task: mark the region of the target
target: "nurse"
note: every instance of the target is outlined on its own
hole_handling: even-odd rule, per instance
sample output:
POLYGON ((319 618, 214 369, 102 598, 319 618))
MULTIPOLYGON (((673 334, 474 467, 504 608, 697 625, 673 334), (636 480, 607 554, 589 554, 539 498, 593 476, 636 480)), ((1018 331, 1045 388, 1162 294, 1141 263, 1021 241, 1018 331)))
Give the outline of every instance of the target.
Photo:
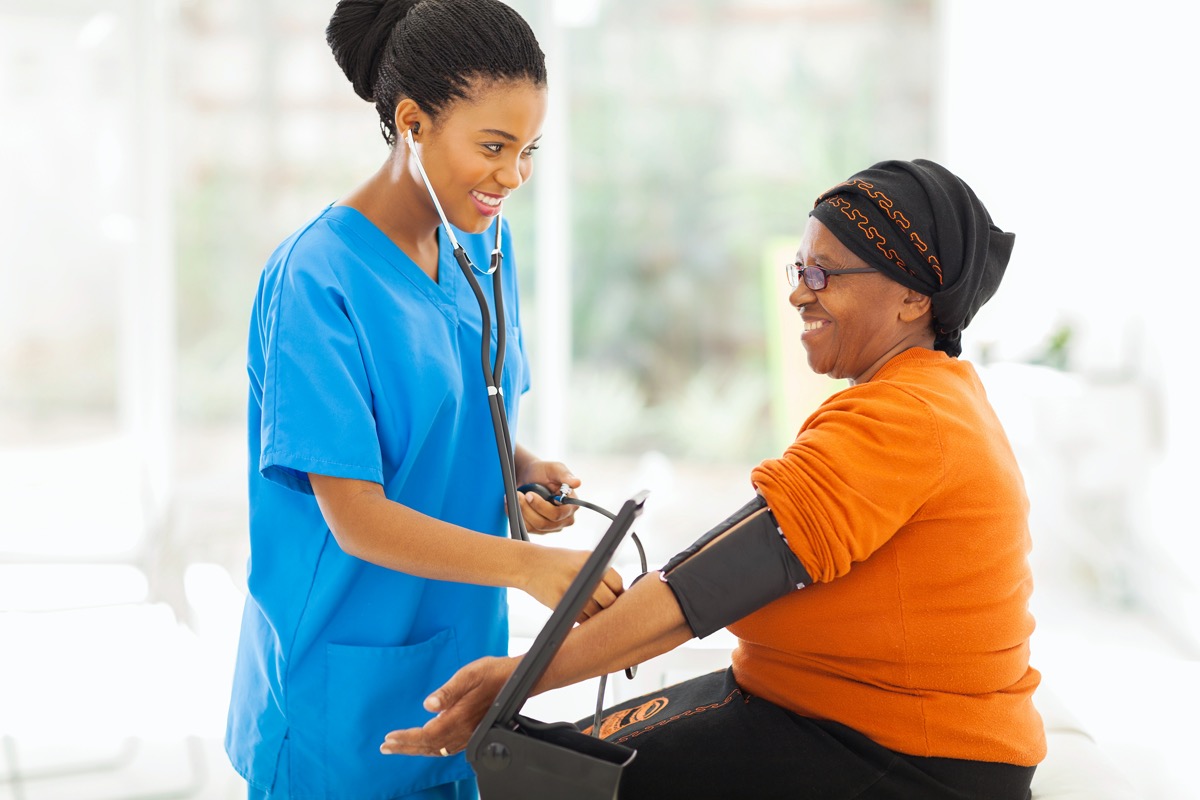
MULTIPOLYGON (((544 56, 528 24, 500 0, 339 0, 326 33, 333 54, 361 97, 375 104, 390 154, 378 172, 310 220, 276 249, 264 269, 253 309, 248 348, 250 552, 248 586, 226 735, 226 752, 254 798, 469 798, 477 795, 471 770, 462 756, 387 758, 377 748, 386 731, 427 722, 421 701, 466 662, 507 653, 506 587, 519 588, 553 608, 588 554, 507 539, 503 484, 480 357, 483 329, 476 297, 453 258, 450 241, 418 170, 417 157, 472 263, 487 266, 503 201, 530 177, 547 103, 544 56)), ((518 397, 529 387, 510 238, 505 228, 502 276, 508 350, 500 383, 509 420, 516 428, 518 397)), ((515 450, 516 482, 576 487, 581 483, 561 462, 545 462, 518 445, 515 450)), ((527 529, 544 534, 572 524, 571 507, 555 507, 533 494, 520 502, 527 529)), ((622 588, 619 576, 610 570, 585 613, 610 605, 622 588)), ((495 306, 491 279, 479 280, 488 303, 495 306)))

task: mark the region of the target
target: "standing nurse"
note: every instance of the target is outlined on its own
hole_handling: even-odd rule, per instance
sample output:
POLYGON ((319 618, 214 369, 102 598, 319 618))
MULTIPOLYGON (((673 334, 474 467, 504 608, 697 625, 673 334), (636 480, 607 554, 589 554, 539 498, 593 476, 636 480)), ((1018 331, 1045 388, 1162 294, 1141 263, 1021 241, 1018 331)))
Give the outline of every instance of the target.
MULTIPOLYGON (((466 662, 507 652, 506 586, 522 589, 552 608, 588 554, 507 539, 503 484, 480 357, 484 329, 475 295, 453 258, 451 244, 417 166, 418 157, 461 245, 475 265, 488 265, 503 201, 529 178, 547 102, 544 57, 528 24, 500 0, 339 0, 326 34, 335 57, 361 97, 375 104, 391 154, 378 172, 299 229, 274 251, 261 277, 248 338, 250 554, 248 587, 226 736, 226 751, 255 798, 475 798, 474 776, 462 756, 388 758, 377 744, 395 726, 418 727, 430 717, 421 702, 466 662)), ((516 427, 518 398, 528 387, 513 255, 504 229, 503 297, 509 346, 500 383, 509 421, 516 427)), ((518 445, 515 452, 516 482, 577 487, 580 482, 559 462, 543 462, 518 445)), ((549 533, 572 523, 570 511, 531 495, 519 503, 528 530, 549 533)), ((609 605, 621 590, 620 577, 610 570, 586 612, 609 605)), ((491 278, 478 281, 494 308, 491 278)))

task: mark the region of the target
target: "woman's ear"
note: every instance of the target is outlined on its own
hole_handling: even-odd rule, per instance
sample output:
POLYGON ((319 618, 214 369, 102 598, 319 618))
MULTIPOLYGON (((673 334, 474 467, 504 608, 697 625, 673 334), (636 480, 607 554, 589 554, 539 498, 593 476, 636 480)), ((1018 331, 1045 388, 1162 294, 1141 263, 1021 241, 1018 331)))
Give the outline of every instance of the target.
POLYGON ((931 297, 915 290, 906 288, 902 300, 899 314, 902 322, 916 322, 927 316, 932 316, 931 307, 931 297))
POLYGON ((428 116, 423 112, 418 104, 410 98, 404 98, 398 102, 395 111, 394 118, 397 134, 400 138, 404 137, 406 132, 411 130, 418 135, 423 123, 428 122, 428 116))

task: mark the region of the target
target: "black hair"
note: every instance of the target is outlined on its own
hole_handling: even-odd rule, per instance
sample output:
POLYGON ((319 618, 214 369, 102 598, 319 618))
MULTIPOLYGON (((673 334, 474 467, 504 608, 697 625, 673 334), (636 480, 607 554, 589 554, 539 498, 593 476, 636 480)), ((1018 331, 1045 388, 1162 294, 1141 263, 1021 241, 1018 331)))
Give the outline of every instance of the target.
POLYGON ((395 109, 400 99, 412 98, 422 110, 434 117, 450 103, 467 97, 473 80, 528 80, 538 87, 546 84, 545 56, 528 24, 518 13, 499 0, 339 0, 325 34, 337 62, 360 97, 376 105, 382 134, 389 145, 396 144, 395 109))

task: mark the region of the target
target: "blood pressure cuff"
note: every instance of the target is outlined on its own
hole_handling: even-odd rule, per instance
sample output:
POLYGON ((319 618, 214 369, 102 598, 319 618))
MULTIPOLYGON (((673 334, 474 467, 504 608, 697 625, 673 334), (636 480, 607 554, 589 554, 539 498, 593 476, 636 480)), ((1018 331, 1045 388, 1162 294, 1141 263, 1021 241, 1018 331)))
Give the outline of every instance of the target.
POLYGON ((771 511, 761 496, 757 497, 671 559, 661 571, 662 578, 672 590, 694 635, 702 638, 756 611, 774 600, 811 583, 810 575, 789 547, 771 511))

